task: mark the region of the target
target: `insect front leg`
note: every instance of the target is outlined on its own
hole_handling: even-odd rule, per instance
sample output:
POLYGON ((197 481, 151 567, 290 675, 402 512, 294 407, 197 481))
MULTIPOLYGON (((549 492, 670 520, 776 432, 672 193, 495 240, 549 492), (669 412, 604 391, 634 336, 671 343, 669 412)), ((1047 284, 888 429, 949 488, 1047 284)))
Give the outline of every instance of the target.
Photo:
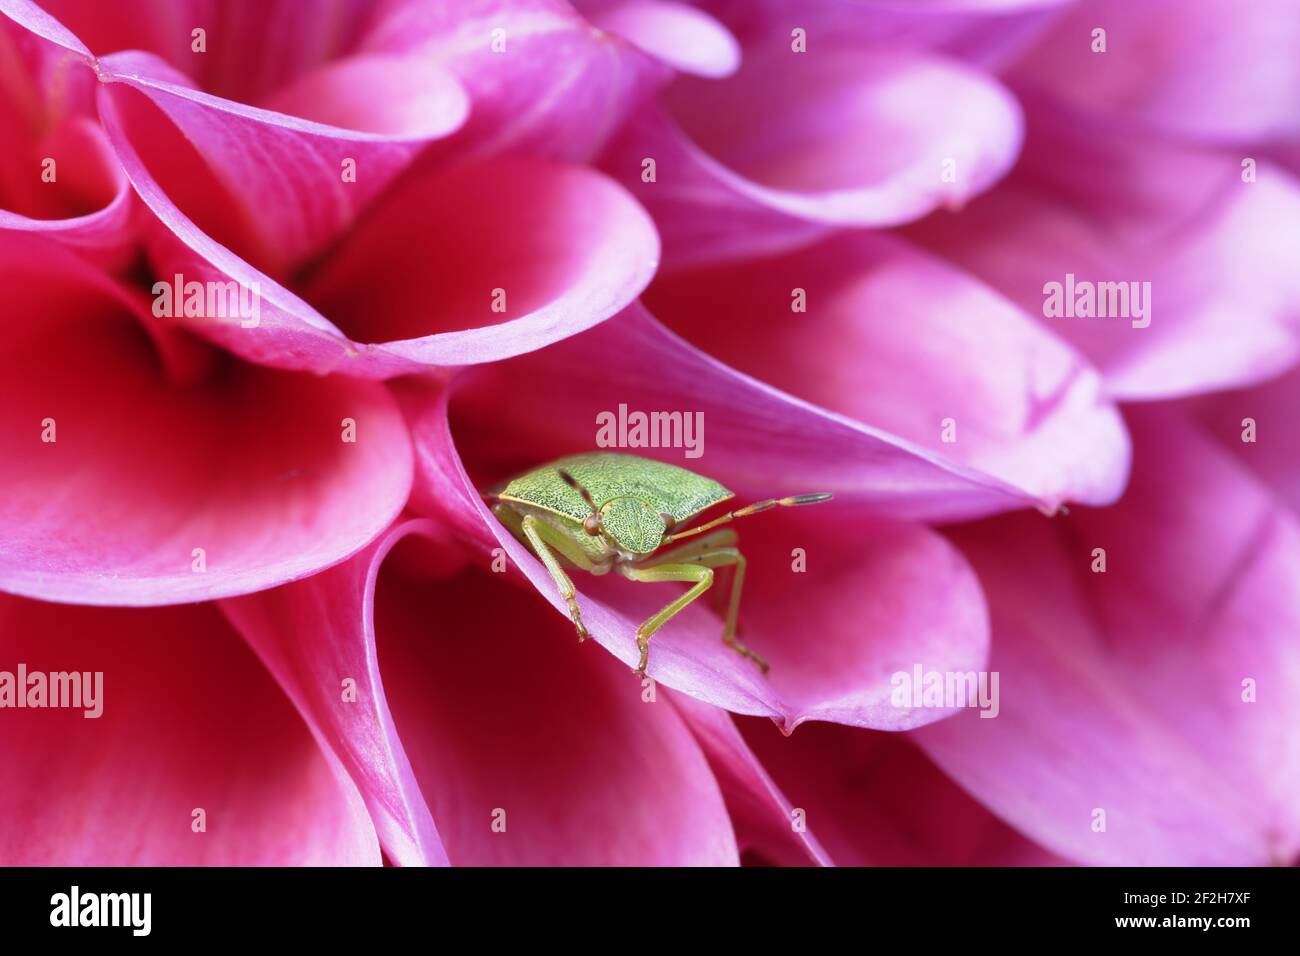
POLYGON ((567 558, 586 570, 591 570, 591 564, 579 550, 571 547, 567 541, 558 541, 564 537, 535 516, 529 515, 522 520, 522 530, 533 550, 552 576, 562 599, 566 602, 572 620, 577 630, 579 641, 585 641, 589 635, 582 621, 581 614, 576 598, 576 588, 548 545, 548 541, 567 558))
POLYGON ((667 564, 650 567, 638 567, 634 565, 620 564, 616 568, 630 580, 646 583, 673 581, 688 581, 693 583, 692 587, 639 626, 635 633, 640 656, 637 672, 644 677, 647 668, 649 639, 665 623, 698 597, 712 585, 713 569, 697 564, 667 564))
MULTIPOLYGON (((734 547, 713 547, 706 550, 703 546, 712 539, 718 544, 735 540, 733 532, 724 531, 666 553, 663 560, 679 557, 681 564, 676 565, 653 563, 636 568, 640 573, 635 575, 625 570, 625 575, 635 580, 689 580, 685 577, 671 578, 650 578, 648 573, 670 567, 699 566, 707 570, 729 566, 735 566, 722 637, 726 646, 755 663, 766 674, 770 667, 762 657, 736 639, 740 601, 747 563, 742 553, 734 547)), ((698 595, 693 589, 685 594, 676 608, 676 601, 638 628, 639 647, 641 633, 649 628, 648 636, 698 595), (649 626, 665 613, 664 618, 652 627, 649 626)))

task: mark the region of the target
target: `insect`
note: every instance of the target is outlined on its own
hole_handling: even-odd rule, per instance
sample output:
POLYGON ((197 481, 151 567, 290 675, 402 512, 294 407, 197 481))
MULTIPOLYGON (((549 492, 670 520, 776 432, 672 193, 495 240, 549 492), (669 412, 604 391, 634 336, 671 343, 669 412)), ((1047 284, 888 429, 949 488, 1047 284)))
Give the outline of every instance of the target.
POLYGON ((756 502, 690 528, 690 522, 711 507, 734 497, 732 492, 714 480, 670 464, 621 453, 593 452, 566 457, 526 472, 484 494, 498 520, 542 561, 566 603, 581 642, 588 637, 577 601, 577 593, 565 567, 601 575, 614 571, 637 583, 688 582, 692 587, 637 627, 636 637, 640 658, 637 672, 645 676, 650 637, 712 586, 715 568, 735 566, 722 637, 724 643, 768 672, 767 662, 735 638, 746 560, 737 547, 735 529, 719 527, 737 519, 779 506, 800 506, 830 500, 831 494, 810 494, 756 502))

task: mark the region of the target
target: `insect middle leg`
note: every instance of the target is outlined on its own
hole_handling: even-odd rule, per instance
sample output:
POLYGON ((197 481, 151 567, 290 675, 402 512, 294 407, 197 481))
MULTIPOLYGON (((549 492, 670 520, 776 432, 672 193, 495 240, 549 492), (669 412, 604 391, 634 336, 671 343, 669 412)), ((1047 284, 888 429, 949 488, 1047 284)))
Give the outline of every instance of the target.
POLYGON ((582 621, 581 614, 576 598, 576 588, 551 549, 552 546, 576 565, 585 570, 591 570, 592 564, 579 549, 572 547, 562 534, 554 530, 551 526, 531 515, 524 517, 521 524, 522 530, 533 550, 552 576, 562 599, 566 602, 572 620, 577 630, 579 641, 585 641, 589 635, 582 621))
POLYGON ((735 638, 741 593, 746 565, 745 557, 735 547, 716 547, 701 552, 702 541, 663 555, 665 561, 676 554, 685 559, 682 563, 654 563, 640 566, 618 565, 620 572, 630 579, 642 582, 673 581, 693 581, 695 585, 637 628, 638 647, 641 652, 639 671, 644 673, 648 658, 648 644, 650 636, 712 585, 714 567, 736 566, 723 633, 723 642, 738 653, 752 660, 766 673, 768 669, 766 661, 735 638))

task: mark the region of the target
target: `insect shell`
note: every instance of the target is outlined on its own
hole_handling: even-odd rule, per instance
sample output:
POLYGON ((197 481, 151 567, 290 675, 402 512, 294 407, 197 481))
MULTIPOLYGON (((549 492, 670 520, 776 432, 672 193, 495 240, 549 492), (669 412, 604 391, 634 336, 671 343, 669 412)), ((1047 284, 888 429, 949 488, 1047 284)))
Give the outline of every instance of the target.
POLYGON ((734 497, 732 492, 714 480, 670 464, 626 454, 595 452, 569 456, 527 472, 485 494, 497 518, 545 564, 570 612, 581 641, 587 637, 576 598, 577 592, 565 569, 574 567, 599 575, 615 570, 635 582, 679 581, 693 584, 689 591, 638 627, 636 637, 641 656, 638 672, 645 674, 649 638, 654 632, 712 585, 714 567, 736 567, 723 638, 727 645, 767 670, 764 660, 735 640, 740 592, 746 560, 735 546, 737 538, 732 529, 713 530, 733 520, 774 507, 811 504, 830 499, 826 493, 768 500, 742 508, 690 529, 687 525, 708 508, 734 497), (663 546, 695 537, 691 544, 662 551, 663 546))

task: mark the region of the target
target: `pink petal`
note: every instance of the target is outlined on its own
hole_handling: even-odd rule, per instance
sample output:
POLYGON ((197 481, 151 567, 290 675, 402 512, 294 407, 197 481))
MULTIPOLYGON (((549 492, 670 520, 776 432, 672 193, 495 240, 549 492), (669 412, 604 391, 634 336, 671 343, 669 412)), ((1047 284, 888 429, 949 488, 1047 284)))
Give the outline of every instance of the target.
POLYGON ((376 811, 385 848, 400 863, 441 856, 432 820, 453 864, 587 865, 736 863, 736 850, 721 796, 703 755, 669 702, 643 703, 639 683, 594 648, 576 648, 570 624, 546 612, 534 596, 483 569, 461 568, 460 552, 429 521, 400 525, 374 549, 342 570, 225 605, 313 722, 341 755, 376 811), (357 678, 358 704, 340 705, 336 690, 343 675, 357 678), (505 832, 493 830, 494 819, 505 819, 505 832))
POLYGON ((507 153, 540 155, 558 159, 586 161, 599 151, 628 109, 662 81, 668 70, 650 57, 615 36, 594 28, 564 0, 459 0, 455 3, 398 3, 366 41, 366 45, 428 59, 452 71, 468 91, 474 107, 468 122, 456 136, 432 151, 439 155, 495 155, 507 153))
POLYGON ((106 266, 124 265, 130 236, 131 190, 102 131, 90 118, 92 80, 89 72, 70 69, 67 61, 75 59, 66 49, 29 34, 10 19, 0 18, 0 230, 38 233, 78 249, 106 266))
POLYGON ((910 221, 943 204, 960 203, 1000 178, 1014 159, 1020 143, 1020 114, 1014 100, 995 83, 954 63, 918 54, 879 53, 865 59, 860 49, 829 45, 815 56, 794 54, 787 45, 746 51, 742 69, 725 81, 679 78, 661 97, 662 105, 635 114, 602 160, 603 167, 626 183, 651 212, 664 237, 667 261, 674 265, 739 257, 788 247, 825 233, 829 226, 884 226, 910 221), (645 159, 656 161, 654 181, 645 181, 645 159), (945 160, 954 161, 954 182, 943 181, 945 160))
POLYGON ((956 536, 978 570, 992 610, 995 640, 989 667, 1001 674, 1001 708, 996 720, 969 713, 918 732, 917 738, 941 767, 992 811, 1053 851, 1084 862, 1111 865, 1258 865, 1293 861, 1300 850, 1300 709, 1291 675, 1300 674, 1300 606, 1294 584, 1300 575, 1300 522, 1216 444, 1167 410, 1147 409, 1129 416, 1137 453, 1132 486, 1118 506, 1051 521, 1028 513, 961 529, 956 536), (1090 573, 1096 547, 1106 548, 1107 571, 1090 573), (1094 831, 1097 810, 1105 810, 1105 832, 1094 831), (1257 685, 1257 701, 1249 702, 1247 680, 1257 685))
POLYGON ((1182 403, 1182 407, 1196 418, 1205 429, 1219 439, 1225 449, 1234 455, 1241 464, 1265 484, 1296 514, 1300 515, 1300 424, 1300 370, 1293 371, 1251 389, 1196 397, 1182 403))
POLYGON ((313 573, 354 553, 386 527, 405 502, 411 479, 410 441, 390 395, 380 385, 267 371, 237 363, 183 340, 168 344, 142 302, 58 251, 0 237, 0 271, 16 316, 39 316, 40 321, 15 321, 0 348, 0 486, 6 488, 0 511, 5 533, 0 550, 0 585, 13 592, 51 600, 98 604, 137 605, 193 601, 257 590, 313 573), (345 418, 355 422, 355 443, 344 442, 345 418))
POLYGON ((788 865, 830 865, 830 859, 811 831, 796 818, 793 807, 745 741, 730 714, 688 696, 674 694, 671 699, 703 749, 725 797, 742 856, 757 857, 763 861, 788 865))
POLYGON ((222 610, 252 647, 330 753, 334 755, 360 790, 387 856, 399 865, 447 865, 447 854, 392 720, 376 655, 373 604, 375 582, 382 563, 393 546, 407 534, 437 542, 442 532, 433 522, 403 522, 351 560, 294 584, 222 602, 222 610), (353 701, 344 701, 345 681, 352 681, 353 701))
POLYGON ((1048 36, 1032 48, 1015 72, 1016 78, 1072 105, 1121 120, 1131 127, 1155 127, 1179 135, 1220 142, 1300 136, 1300 63, 1295 52, 1300 46, 1300 17, 1290 0, 1256 0, 1245 17, 1240 4, 1229 0, 1099 0, 1075 7, 1062 17, 1048 36), (1094 29, 1106 30, 1106 52, 1092 52, 1094 29))
MULTIPOLYGON (((182 210, 202 210, 215 201, 204 182, 192 172, 196 165, 206 164, 224 191, 227 222, 238 212, 240 227, 219 238, 256 257, 263 269, 276 275, 313 254, 346 229, 369 202, 404 169, 425 142, 451 132, 464 121, 469 104, 455 79, 435 65, 424 61, 374 55, 342 61, 303 77, 268 100, 269 110, 222 99, 191 87, 185 77, 151 54, 129 52, 103 57, 95 68, 101 79, 101 113, 105 98, 116 99, 118 111, 133 89, 148 98, 192 145, 188 155, 174 148, 175 134, 159 124, 162 117, 133 119, 124 131, 146 166, 162 168, 170 199, 182 210), (358 102, 359 89, 383 103, 383 108, 358 102), (364 129, 347 129, 330 123, 365 122, 364 129), (355 165, 355 181, 344 180, 346 163, 355 165), (310 114, 310 119, 273 110, 293 109, 310 114)), ((143 105, 132 102, 128 116, 139 116, 143 105)))
POLYGON ((852 866, 1045 866, 1065 863, 1011 829, 959 788, 916 748, 908 735, 880 733, 825 724, 811 725, 786 738, 761 721, 738 719, 746 741, 768 772, 786 788, 808 828, 821 835, 833 864, 852 866))
POLYGON ((595 449, 600 414, 616 414, 620 404, 644 412, 663 411, 704 416, 700 459, 688 458, 685 449, 665 450, 672 461, 694 470, 704 469, 739 493, 766 497, 783 487, 792 493, 813 489, 832 492, 843 499, 837 508, 868 517, 930 521, 960 520, 1034 504, 1025 493, 889 433, 817 407, 731 369, 675 336, 637 305, 577 338, 498 366, 478 368, 456 381, 457 415, 470 426, 456 434, 464 455, 486 471, 506 474, 566 452, 595 449))
POLYGON ((741 54, 738 43, 724 26, 701 10, 670 0, 588 0, 575 4, 585 17, 603 30, 616 33, 679 71, 716 79, 729 75, 739 67, 741 54))
POLYGON ((85 718, 85 709, 5 709, 0 764, 25 785, 0 787, 0 859, 10 866, 192 866, 379 865, 380 855, 373 827, 352 783, 320 749, 275 685, 211 605, 146 610, 100 609, 46 604, 0 595, 0 657, 11 676, 24 663, 28 673, 100 672, 98 717, 85 718), (203 809, 206 831, 195 832, 195 809, 203 809))
POLYGON ((357 227, 324 264, 308 272, 306 290, 357 339, 351 339, 310 303, 214 240, 175 206, 132 148, 113 102, 100 98, 106 127, 136 190, 165 227, 157 231, 151 254, 158 274, 198 281, 235 281, 258 296, 260 318, 256 329, 208 320, 185 320, 196 332, 255 362, 279 367, 385 378, 430 367, 492 361, 541 347, 602 321, 632 300, 648 282, 658 261, 658 241, 648 217, 622 189, 592 170, 540 161, 504 159, 469 166, 430 170, 410 178, 357 227), (432 315, 422 309, 430 302, 441 306, 432 315), (572 235, 572 242, 556 243, 555 235, 572 235), (503 302, 505 312, 492 310, 495 302, 503 302), (425 251, 439 250, 432 263, 425 251), (467 234, 462 223, 476 222, 467 234))
POLYGON ((1118 498, 1127 475, 1128 441, 1116 408, 1103 394, 1099 375, 1075 354, 1012 305, 972 277, 906 245, 880 237, 846 234, 793 253, 737 265, 679 272, 658 278, 645 297, 651 309, 703 350, 760 379, 845 416, 885 430, 992 475, 1054 505, 1066 499, 1103 504, 1118 498), (803 294, 806 312, 794 312, 795 293, 803 294), (729 319, 743 317, 743 330, 729 319), (945 435, 949 420, 956 431, 945 435))
POLYGON ((812 3, 801 0, 697 0, 706 10, 716 16, 748 45, 779 41, 790 43, 793 28, 804 29, 810 51, 817 52, 828 38, 835 42, 848 41, 856 45, 939 51, 984 68, 994 68, 1022 50, 1056 19, 1056 10, 1075 0, 864 0, 812 3))
POLYGON ((912 236, 988 281, 1031 314, 1045 315, 1047 283, 1065 284, 1069 274, 1084 282, 1150 283, 1149 310, 1142 318, 1049 317, 1042 320, 1101 368, 1110 392, 1120 398, 1155 399, 1250 383, 1277 373, 1300 357, 1300 279, 1288 250, 1300 243, 1300 184, 1266 160, 1259 161, 1256 183, 1242 180, 1241 157, 1235 153, 1195 150, 1156 140, 1131 138, 1112 127, 1048 113, 1038 103, 1023 165, 1009 181, 955 216, 935 215, 910 231, 912 236))
MULTIPOLYGON (((919 663, 941 670, 979 668, 987 652, 987 623, 981 595, 968 567, 943 539, 924 528, 870 517, 847 501, 752 519, 742 531, 749 563, 742 621, 745 640, 772 662, 770 679, 721 644, 719 618, 698 601, 655 638, 648 672, 661 683, 731 711, 770 716, 791 727, 809 718, 897 730, 944 717, 944 710, 904 711, 891 706, 891 674, 919 663), (803 548, 808 570, 797 571, 795 548, 803 548)), ((553 423, 593 421, 589 415, 571 416, 557 400, 560 391, 526 390, 526 402, 510 402, 508 389, 526 387, 525 364, 501 369, 506 382, 476 381, 463 405, 458 390, 451 428, 446 420, 446 394, 427 386, 405 388, 402 395, 416 442, 418 475, 411 506, 446 522, 480 555, 500 547, 567 622, 567 612, 543 566, 492 517, 477 491, 531 464, 541 464, 582 446, 554 437, 553 423), (491 395, 496 417, 473 413, 474 404, 491 395), (530 457, 502 470, 502 452, 530 457), (552 442, 548 451, 533 453, 544 438, 552 442)), ((666 602, 665 590, 582 575, 583 620, 597 641, 628 666, 636 662, 635 627, 666 602)), ((708 412, 736 432, 729 452, 727 435, 715 435, 713 449, 700 465, 685 463, 741 490, 741 501, 821 487, 789 471, 770 471, 761 490, 736 483, 739 474, 761 474, 743 455, 756 439, 744 416, 764 411, 738 402, 708 412), (728 472, 727 464, 736 462, 744 471, 728 472)), ((726 378, 717 373, 691 382, 693 398, 664 389, 648 407, 680 407, 728 387, 726 378)), ((582 393, 599 402, 606 388, 639 405, 635 384, 615 378, 598 388, 581 379, 562 394, 582 393)), ((635 339, 623 335, 624 349, 651 369, 683 369, 683 363, 659 361, 635 339)), ((621 321, 616 329, 637 328, 621 321)))

